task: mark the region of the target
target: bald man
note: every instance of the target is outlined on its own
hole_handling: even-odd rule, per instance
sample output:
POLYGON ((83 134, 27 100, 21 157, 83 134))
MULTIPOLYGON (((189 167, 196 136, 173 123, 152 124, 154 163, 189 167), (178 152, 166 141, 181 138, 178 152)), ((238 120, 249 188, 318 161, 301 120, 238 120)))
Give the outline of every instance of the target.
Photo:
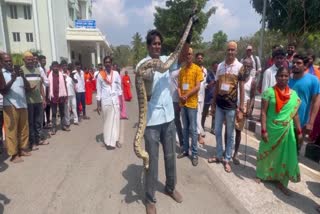
POLYGON ((34 58, 33 54, 30 52, 24 52, 23 60, 25 65, 20 67, 29 83, 34 90, 27 91, 26 95, 28 107, 29 134, 29 148, 32 150, 38 150, 38 145, 44 145, 49 144, 45 141, 41 141, 41 134, 43 119, 43 106, 45 106, 45 95, 43 87, 42 88, 43 81, 41 77, 41 70, 37 67, 35 67, 34 58))
POLYGON ((215 78, 216 82, 216 88, 213 101, 212 108, 215 109, 215 128, 217 148, 217 157, 209 158, 208 161, 210 163, 217 163, 224 162, 224 168, 227 173, 231 172, 231 167, 229 163, 232 158, 232 153, 234 141, 235 115, 239 119, 243 119, 244 105, 244 69, 242 64, 238 61, 236 57, 237 51, 237 42, 229 42, 227 46, 226 57, 224 61, 219 64, 217 70, 215 78), (225 121, 227 136, 225 152, 223 152, 222 137, 222 128, 225 121), (239 94, 240 101, 238 105, 238 92, 239 94), (225 154, 223 158, 223 153, 225 154))

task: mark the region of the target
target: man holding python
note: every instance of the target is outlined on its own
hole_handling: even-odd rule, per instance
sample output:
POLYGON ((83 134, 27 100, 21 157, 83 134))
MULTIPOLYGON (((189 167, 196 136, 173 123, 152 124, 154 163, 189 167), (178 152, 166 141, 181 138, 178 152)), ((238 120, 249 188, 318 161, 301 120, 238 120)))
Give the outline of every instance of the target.
MULTIPOLYGON (((183 199, 181 195, 175 188, 177 178, 176 177, 176 158, 175 154, 176 140, 176 130, 174 120, 174 111, 171 93, 170 90, 170 69, 163 71, 159 71, 153 68, 151 78, 151 88, 152 95, 148 97, 146 124, 144 135, 145 147, 150 159, 148 162, 148 168, 146 171, 146 214, 156 214, 156 200, 155 195, 156 185, 158 181, 158 170, 159 148, 159 144, 162 144, 164 155, 166 179, 165 190, 166 194, 173 198, 177 203, 181 203, 183 199)), ((141 70, 148 60, 161 61, 167 65, 169 61, 178 59, 178 65, 186 58, 191 40, 191 29, 187 35, 186 43, 180 41, 180 42, 175 52, 171 56, 161 56, 161 47, 163 40, 161 33, 157 30, 152 30, 147 33, 146 41, 148 53, 148 56, 140 61, 137 66, 137 77, 141 71, 141 70)), ((136 79, 136 88, 138 83, 136 79)))

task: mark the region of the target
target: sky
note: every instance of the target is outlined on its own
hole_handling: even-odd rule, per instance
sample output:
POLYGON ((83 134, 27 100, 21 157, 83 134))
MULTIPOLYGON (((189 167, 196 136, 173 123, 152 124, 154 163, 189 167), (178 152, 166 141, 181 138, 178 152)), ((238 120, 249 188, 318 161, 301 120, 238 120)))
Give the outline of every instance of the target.
MULTIPOLYGON (((95 19, 98 27, 106 37, 109 43, 114 46, 123 45, 130 45, 132 40, 133 35, 137 32, 144 38, 148 30, 153 29, 155 6, 165 7, 166 0, 95 0, 93 3, 93 19, 95 19)), ((213 6, 217 7, 216 13, 210 17, 208 25, 202 35, 204 41, 211 41, 213 34, 221 30, 227 34, 229 40, 238 39, 244 36, 250 36, 260 29, 260 25, 261 16, 255 12, 250 3, 250 0, 209 0, 204 11, 206 11, 213 6)))

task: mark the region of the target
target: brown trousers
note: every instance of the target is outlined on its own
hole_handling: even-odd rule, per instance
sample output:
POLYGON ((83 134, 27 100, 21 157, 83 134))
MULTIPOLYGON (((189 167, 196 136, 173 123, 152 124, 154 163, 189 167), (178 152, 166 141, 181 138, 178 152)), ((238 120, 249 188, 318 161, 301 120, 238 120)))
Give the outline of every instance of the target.
POLYGON ((20 154, 18 153, 22 150, 26 150, 28 148, 29 138, 29 133, 28 114, 28 110, 26 109, 18 109, 13 106, 4 106, 4 115, 5 133, 6 143, 8 155, 12 156, 15 155, 20 154))

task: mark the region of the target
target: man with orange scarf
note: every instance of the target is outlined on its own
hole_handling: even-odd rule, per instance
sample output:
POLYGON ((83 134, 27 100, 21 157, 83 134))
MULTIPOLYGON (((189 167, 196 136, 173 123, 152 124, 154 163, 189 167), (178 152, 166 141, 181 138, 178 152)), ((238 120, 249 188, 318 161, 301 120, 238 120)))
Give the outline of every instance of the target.
POLYGON ((97 111, 99 115, 102 110, 103 115, 104 125, 103 131, 104 141, 108 149, 114 149, 116 145, 120 149, 121 145, 119 142, 120 132, 120 115, 119 96, 122 96, 121 82, 121 78, 118 72, 111 69, 112 62, 112 58, 110 56, 106 56, 103 61, 105 66, 105 70, 101 70, 97 77, 97 111))
POLYGON ((122 77, 122 81, 123 93, 125 101, 131 101, 132 97, 131 88, 131 80, 128 74, 128 71, 125 71, 125 75, 122 77))

